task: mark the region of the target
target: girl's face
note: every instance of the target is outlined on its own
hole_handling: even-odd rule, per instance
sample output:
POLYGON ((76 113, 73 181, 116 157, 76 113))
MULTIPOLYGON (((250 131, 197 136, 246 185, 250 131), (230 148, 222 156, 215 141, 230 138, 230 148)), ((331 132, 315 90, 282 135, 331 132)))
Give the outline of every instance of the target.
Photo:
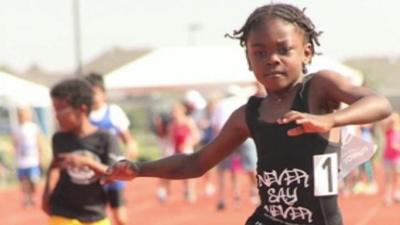
POLYGON ((176 104, 172 107, 172 116, 174 119, 178 119, 178 120, 183 117, 185 116, 185 107, 181 104, 178 103, 176 104))
POLYGON ((31 111, 29 107, 22 107, 18 108, 18 119, 21 124, 32 120, 32 115, 31 111))
POLYGON ((93 98, 93 106, 92 106, 94 110, 99 109, 102 105, 106 103, 106 94, 104 90, 99 87, 95 86, 93 88, 92 86, 93 98))
POLYGON ((77 109, 68 104, 64 99, 58 98, 53 98, 52 100, 55 113, 56 117, 57 120, 61 130, 65 132, 68 132, 78 130, 82 123, 82 116, 85 112, 79 109, 77 109))
POLYGON ((280 92, 288 89, 301 79, 303 65, 309 64, 312 54, 311 44, 304 41, 304 33, 299 27, 284 20, 277 18, 270 17, 257 27, 253 28, 250 32, 246 42, 246 52, 250 68, 254 73, 258 81, 266 88, 267 92, 280 92))

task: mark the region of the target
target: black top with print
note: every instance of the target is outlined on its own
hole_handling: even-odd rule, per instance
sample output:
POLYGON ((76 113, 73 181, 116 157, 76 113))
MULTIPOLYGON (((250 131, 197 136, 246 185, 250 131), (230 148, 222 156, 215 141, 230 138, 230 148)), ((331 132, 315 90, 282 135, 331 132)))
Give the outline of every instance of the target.
MULTIPOLYGON (((259 112, 259 107, 263 99, 258 97, 251 97, 248 102, 246 108, 246 120, 252 137, 256 143, 258 159, 257 166, 257 184, 261 204, 247 221, 246 225, 280 225, 284 224, 291 225, 342 225, 342 220, 337 201, 337 194, 320 197, 314 195, 314 182, 324 182, 314 180, 314 169, 313 156, 331 153, 338 155, 340 145, 331 143, 317 133, 307 134, 303 134, 299 136, 291 137, 287 136, 287 131, 297 125, 293 123, 282 125, 275 123, 269 123, 260 119, 259 112)), ((307 93, 310 78, 303 82, 302 86, 296 95, 292 105, 291 110, 303 112, 309 112, 308 108, 307 93)))
MULTIPOLYGON (((50 214, 64 217, 77 219, 83 222, 91 222, 100 220, 105 218, 106 193, 98 178, 93 171, 86 167, 78 168, 71 168, 61 170, 60 176, 55 188, 50 197, 50 214)), ((56 159, 58 153, 68 153, 73 152, 77 154, 85 155, 105 165, 109 165, 122 157, 117 140, 112 135, 105 131, 99 130, 88 136, 81 138, 77 137, 71 133, 61 132, 54 134, 52 141, 53 155, 56 159)))

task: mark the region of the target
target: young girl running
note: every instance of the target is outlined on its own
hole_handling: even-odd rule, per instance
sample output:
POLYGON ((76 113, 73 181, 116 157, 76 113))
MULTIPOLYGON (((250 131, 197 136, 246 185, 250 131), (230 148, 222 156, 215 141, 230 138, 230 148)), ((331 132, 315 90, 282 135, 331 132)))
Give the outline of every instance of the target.
POLYGON ((231 116, 215 139, 199 151, 189 155, 177 155, 151 162, 141 163, 120 161, 109 168, 106 180, 121 179, 127 180, 137 177, 159 177, 171 179, 184 179, 200 176, 227 156, 249 136, 256 142, 258 158, 257 169, 257 185, 259 192, 260 204, 248 219, 245 225, 292 225, 296 224, 333 225, 343 225, 342 219, 337 202, 338 180, 338 152, 340 148, 340 127, 344 125, 370 123, 387 117, 391 111, 391 107, 387 99, 374 93, 366 88, 351 85, 342 76, 330 71, 321 71, 305 78, 306 65, 310 63, 315 51, 319 35, 310 19, 298 8, 288 4, 270 4, 258 8, 251 14, 242 28, 234 32, 232 37, 240 40, 240 44, 245 47, 246 57, 257 81, 263 85, 268 93, 267 97, 251 97, 248 103, 238 108, 231 116), (338 110, 340 102, 348 103, 349 107, 338 110))

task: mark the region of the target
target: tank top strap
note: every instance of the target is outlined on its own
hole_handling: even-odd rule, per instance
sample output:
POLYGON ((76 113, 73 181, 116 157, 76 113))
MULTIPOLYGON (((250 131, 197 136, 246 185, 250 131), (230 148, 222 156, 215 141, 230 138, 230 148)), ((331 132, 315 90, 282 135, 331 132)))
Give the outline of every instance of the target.
POLYGON ((246 119, 246 123, 251 134, 252 134, 255 126, 257 122, 259 116, 258 115, 258 109, 263 99, 262 97, 252 96, 251 96, 246 104, 245 115, 246 119))
POLYGON ((308 98, 309 92, 308 94, 309 84, 310 82, 314 76, 314 74, 313 74, 305 76, 302 85, 299 91, 298 92, 296 97, 291 108, 293 110, 299 111, 302 112, 309 112, 308 102, 308 98))
POLYGON ((109 105, 106 106, 106 111, 104 117, 106 119, 110 120, 111 122, 111 106, 109 105))

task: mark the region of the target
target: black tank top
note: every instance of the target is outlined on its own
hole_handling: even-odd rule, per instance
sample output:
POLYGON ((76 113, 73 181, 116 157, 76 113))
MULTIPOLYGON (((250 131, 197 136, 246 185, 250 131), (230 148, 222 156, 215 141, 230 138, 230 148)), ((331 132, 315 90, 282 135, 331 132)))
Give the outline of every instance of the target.
MULTIPOLYGON (((315 181, 314 177, 315 164, 314 160, 315 156, 325 156, 329 155, 338 158, 339 146, 338 144, 331 143, 317 133, 305 134, 294 137, 290 137, 286 134, 288 129, 295 127, 294 124, 279 125, 275 123, 269 123, 260 119, 258 110, 263 98, 257 97, 251 97, 248 102, 246 108, 246 121, 252 137, 256 143, 258 160, 257 165, 257 184, 261 204, 257 208, 253 214, 245 224, 248 225, 342 225, 342 220, 340 212, 338 208, 336 193, 325 194, 324 196, 315 196, 315 182, 324 182, 331 188, 332 183, 319 179, 315 181)), ((310 78, 303 82, 302 86, 296 95, 292 105, 290 109, 302 112, 309 112, 308 105, 308 81, 312 79, 310 78)), ((329 176, 331 171, 322 171, 327 172, 326 177, 332 181, 335 177, 329 176)), ((324 164, 324 169, 330 169, 328 164, 324 164)))

